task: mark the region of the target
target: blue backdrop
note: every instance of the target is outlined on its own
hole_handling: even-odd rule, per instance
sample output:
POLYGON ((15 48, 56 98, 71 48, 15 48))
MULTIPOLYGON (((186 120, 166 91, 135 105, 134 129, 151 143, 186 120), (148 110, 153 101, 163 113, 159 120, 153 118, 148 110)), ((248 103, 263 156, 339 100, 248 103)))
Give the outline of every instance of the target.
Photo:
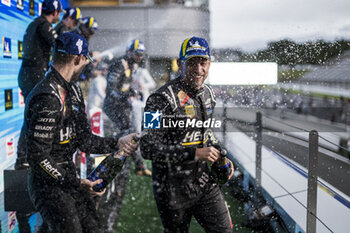
MULTIPOLYGON (((18 226, 14 212, 4 212, 4 195, 3 170, 8 169, 13 167, 16 159, 17 143, 23 121, 24 101, 18 86, 17 79, 18 72, 21 64, 21 55, 23 35, 28 25, 32 20, 40 15, 41 11, 41 5, 44 0, 0 0, 0 176, 0 210, 1 232, 18 232, 18 226)), ((29 219, 33 230, 37 220, 35 214, 29 219)), ((68 0, 61 0, 64 9, 68 7, 68 0)))

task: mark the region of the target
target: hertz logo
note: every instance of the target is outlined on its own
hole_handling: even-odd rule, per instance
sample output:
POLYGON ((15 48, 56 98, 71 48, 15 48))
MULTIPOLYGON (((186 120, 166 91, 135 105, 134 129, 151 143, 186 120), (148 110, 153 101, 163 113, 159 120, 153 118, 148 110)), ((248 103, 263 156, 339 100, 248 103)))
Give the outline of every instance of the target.
POLYGON ((56 167, 55 169, 47 159, 46 159, 40 162, 40 166, 50 175, 54 178, 57 179, 60 177, 62 177, 62 175, 57 169, 56 167))

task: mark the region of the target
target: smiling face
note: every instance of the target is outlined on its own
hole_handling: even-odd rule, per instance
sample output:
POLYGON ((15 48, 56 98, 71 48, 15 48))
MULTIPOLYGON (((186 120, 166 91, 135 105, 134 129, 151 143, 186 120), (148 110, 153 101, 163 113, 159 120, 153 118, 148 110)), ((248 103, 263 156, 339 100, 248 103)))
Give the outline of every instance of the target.
POLYGON ((182 74, 186 83, 194 89, 198 89, 197 90, 201 88, 208 75, 209 70, 211 62, 207 59, 202 57, 194 57, 182 63, 182 74))

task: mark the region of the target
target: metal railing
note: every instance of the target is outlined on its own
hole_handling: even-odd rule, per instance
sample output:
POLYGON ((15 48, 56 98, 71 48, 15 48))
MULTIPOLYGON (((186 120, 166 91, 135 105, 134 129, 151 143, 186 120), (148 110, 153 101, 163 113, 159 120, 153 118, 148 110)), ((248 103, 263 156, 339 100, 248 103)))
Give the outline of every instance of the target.
MULTIPOLYGON (((308 172, 307 177, 308 178, 307 185, 307 201, 306 206, 298 201, 306 210, 307 221, 306 228, 306 233, 316 233, 316 225, 317 221, 324 225, 331 233, 332 231, 322 220, 317 217, 317 198, 318 176, 318 164, 319 142, 319 138, 321 138, 325 141, 329 143, 333 144, 340 148, 341 146, 335 144, 323 137, 319 135, 317 131, 315 130, 308 131, 292 125, 288 125, 297 129, 303 132, 308 133, 308 161, 307 168, 308 172)), ((227 118, 227 112, 225 103, 224 102, 223 117, 224 121, 223 130, 227 129, 226 123, 230 121, 232 122, 230 123, 237 122, 246 126, 254 126, 254 132, 255 136, 254 139, 256 144, 255 165, 255 184, 254 197, 256 198, 261 197, 262 181, 262 139, 263 123, 262 118, 265 117, 261 112, 256 112, 256 119, 254 123, 250 122, 244 122, 239 120, 235 120, 227 118)), ((347 148, 341 148, 348 151, 350 150, 347 148)))

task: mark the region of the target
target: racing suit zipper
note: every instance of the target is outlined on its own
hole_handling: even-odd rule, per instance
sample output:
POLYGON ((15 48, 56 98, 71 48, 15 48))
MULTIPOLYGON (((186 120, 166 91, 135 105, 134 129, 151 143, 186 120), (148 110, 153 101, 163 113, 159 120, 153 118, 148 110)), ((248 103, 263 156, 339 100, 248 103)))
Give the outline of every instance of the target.
MULTIPOLYGON (((201 96, 200 97, 199 95, 198 100, 200 107, 201 117, 201 121, 203 121, 203 123, 206 119, 205 118, 205 111, 203 102, 201 96)), ((202 140, 201 140, 202 142, 201 144, 203 149, 204 146, 205 138, 204 139, 205 130, 203 126, 201 128, 201 134, 202 140)))

